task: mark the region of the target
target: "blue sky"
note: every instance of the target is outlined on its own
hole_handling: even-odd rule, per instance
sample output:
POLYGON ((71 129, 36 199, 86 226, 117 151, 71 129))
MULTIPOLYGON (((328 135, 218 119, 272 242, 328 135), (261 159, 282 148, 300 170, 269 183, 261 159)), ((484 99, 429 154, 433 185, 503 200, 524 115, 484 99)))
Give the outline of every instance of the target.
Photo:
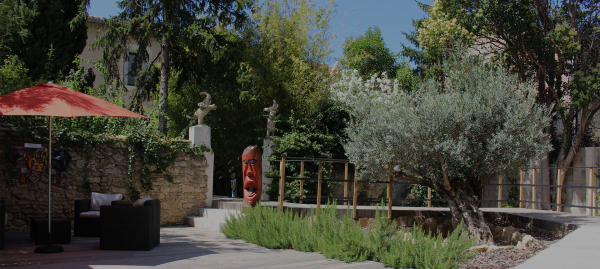
MULTIPOLYGON (((389 49, 396 53, 400 52, 402 42, 408 46, 408 42, 404 37, 403 32, 408 32, 413 30, 412 23, 412 19, 416 19, 423 18, 426 14, 419 8, 417 3, 413 0, 337 0, 336 5, 337 16, 331 22, 332 27, 330 31, 337 36, 331 42, 331 47, 334 51, 331 56, 332 58, 328 64, 333 65, 336 59, 342 56, 342 46, 346 38, 350 36, 357 36, 362 34, 371 26, 378 26, 381 30, 385 42, 389 49)), ((93 16, 106 17, 117 15, 120 11, 115 1, 109 0, 91 0, 91 6, 88 13, 93 16)), ((434 0, 418 0, 426 4, 432 4, 434 0)), ((325 2, 325 0, 320 0, 317 2, 325 2)))

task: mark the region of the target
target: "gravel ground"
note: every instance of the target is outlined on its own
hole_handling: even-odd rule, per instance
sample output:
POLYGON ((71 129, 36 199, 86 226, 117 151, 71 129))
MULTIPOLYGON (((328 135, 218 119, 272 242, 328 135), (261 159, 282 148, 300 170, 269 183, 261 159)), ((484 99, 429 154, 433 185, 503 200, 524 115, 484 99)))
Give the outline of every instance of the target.
POLYGON ((557 241, 559 238, 550 234, 539 233, 524 229, 516 229, 521 233, 530 235, 536 239, 530 247, 524 249, 516 248, 508 250, 495 250, 478 253, 468 264, 463 264, 459 267, 462 269, 473 269, 475 268, 480 269, 511 268, 516 266, 535 255, 540 251, 548 247, 557 241))

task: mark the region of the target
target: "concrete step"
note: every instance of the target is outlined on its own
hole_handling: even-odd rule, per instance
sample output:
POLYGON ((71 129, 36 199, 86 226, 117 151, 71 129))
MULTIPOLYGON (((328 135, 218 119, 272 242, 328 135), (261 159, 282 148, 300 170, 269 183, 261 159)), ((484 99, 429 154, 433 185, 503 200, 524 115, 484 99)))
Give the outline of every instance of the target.
POLYGON ((220 209, 239 210, 237 211, 242 210, 243 204, 243 200, 239 201, 231 201, 215 200, 217 201, 213 201, 212 208, 220 209))
POLYGON ((225 209, 207 208, 198 208, 198 216, 188 216, 186 219, 186 224, 189 226, 194 227, 198 229, 220 232, 222 231, 222 228, 225 224, 227 218, 233 215, 239 214, 241 212, 238 210, 225 209))
POLYGON ((186 219, 187 225, 193 227, 197 229, 221 232, 225 224, 225 221, 212 220, 207 218, 196 216, 187 216, 186 219))
POLYGON ((225 220, 225 218, 229 217, 229 216, 238 214, 241 212, 238 210, 225 209, 205 208, 199 208, 198 211, 198 216, 208 218, 215 220, 225 220))

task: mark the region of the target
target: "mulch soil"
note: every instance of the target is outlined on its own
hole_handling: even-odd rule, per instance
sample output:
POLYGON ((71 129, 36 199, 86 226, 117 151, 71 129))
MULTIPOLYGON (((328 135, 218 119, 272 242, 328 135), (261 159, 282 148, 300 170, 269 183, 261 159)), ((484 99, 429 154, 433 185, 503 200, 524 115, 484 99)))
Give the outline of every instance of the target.
POLYGON ((460 269, 472 269, 476 268, 479 269, 512 268, 522 263, 535 255, 540 251, 548 247, 554 243, 560 238, 556 236, 548 234, 536 232, 530 230, 517 228, 518 231, 524 234, 528 234, 536 239, 530 247, 526 248, 515 248, 508 250, 492 250, 478 253, 475 257, 466 264, 461 264, 460 269))

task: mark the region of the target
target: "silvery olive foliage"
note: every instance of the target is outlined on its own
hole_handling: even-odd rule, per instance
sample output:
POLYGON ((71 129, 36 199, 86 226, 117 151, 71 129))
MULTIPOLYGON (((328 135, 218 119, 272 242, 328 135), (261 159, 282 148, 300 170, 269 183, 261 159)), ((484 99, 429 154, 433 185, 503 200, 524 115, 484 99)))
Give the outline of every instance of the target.
POLYGON ((535 103, 535 85, 529 82, 521 83, 516 76, 509 74, 505 68, 489 66, 478 58, 459 50, 444 66, 444 81, 430 79, 423 82, 415 91, 402 91, 398 83, 383 76, 364 79, 355 71, 343 72, 339 81, 330 87, 336 98, 346 105, 352 116, 347 128, 348 140, 344 146, 347 155, 360 171, 360 176, 372 180, 384 180, 393 174, 396 179, 404 179, 436 189, 443 189, 448 182, 455 188, 462 183, 468 183, 476 191, 481 188, 490 175, 526 166, 528 159, 539 156, 551 148, 544 139, 542 130, 550 120, 550 110, 535 103))

